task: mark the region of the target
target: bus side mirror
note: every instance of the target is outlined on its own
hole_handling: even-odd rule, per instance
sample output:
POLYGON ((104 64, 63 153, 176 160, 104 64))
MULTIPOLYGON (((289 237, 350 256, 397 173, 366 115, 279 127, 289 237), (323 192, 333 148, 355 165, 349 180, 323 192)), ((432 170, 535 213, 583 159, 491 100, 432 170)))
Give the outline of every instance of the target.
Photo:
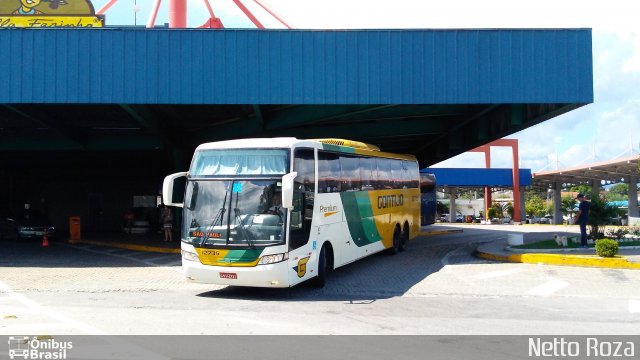
POLYGON ((162 193, 163 203, 167 206, 183 207, 184 198, 186 182, 186 172, 179 172, 166 176, 164 180, 163 185, 162 193))
POLYGON ((289 209, 293 209, 293 199, 294 185, 294 181, 297 176, 297 172, 291 172, 291 173, 284 175, 282 179, 282 207, 289 209))

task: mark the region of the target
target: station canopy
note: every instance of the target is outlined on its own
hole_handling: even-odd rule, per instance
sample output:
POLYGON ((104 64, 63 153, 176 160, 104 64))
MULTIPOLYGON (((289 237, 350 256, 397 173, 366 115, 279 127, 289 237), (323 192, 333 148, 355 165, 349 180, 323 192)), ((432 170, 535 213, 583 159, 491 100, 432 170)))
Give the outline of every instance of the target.
POLYGON ((193 150, 199 143, 237 138, 293 136, 300 138, 346 138, 374 144, 386 151, 415 154, 424 167, 516 132, 593 101, 591 29, 346 30, 341 31, 281 30, 236 30, 107 28, 101 29, 0 29, 0 47, 6 56, 0 57, 0 152, 19 154, 27 153, 125 151, 172 149, 193 150))
POLYGON ((600 184, 604 183, 619 183, 628 182, 630 178, 638 179, 639 175, 638 173, 640 156, 633 155, 617 159, 606 161, 596 162, 558 170, 542 171, 534 173, 532 181, 534 186, 544 188, 553 188, 555 184, 561 184, 565 187, 567 184, 574 185, 584 184, 593 185, 595 181, 600 184))

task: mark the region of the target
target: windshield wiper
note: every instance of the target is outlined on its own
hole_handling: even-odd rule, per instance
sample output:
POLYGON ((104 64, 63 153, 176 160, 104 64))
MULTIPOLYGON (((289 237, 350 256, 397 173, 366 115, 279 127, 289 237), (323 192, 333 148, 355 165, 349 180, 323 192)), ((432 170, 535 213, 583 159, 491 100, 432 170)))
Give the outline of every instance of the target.
MULTIPOLYGON (((241 218, 241 214, 238 204, 239 192, 236 196, 236 203, 234 209, 235 221, 238 223, 237 228, 239 231, 238 235, 241 235, 246 240, 247 244, 251 249, 255 249, 255 245, 253 240, 250 236, 251 232, 246 229, 243 219, 241 218)), ((229 237, 227 237, 227 245, 228 241, 229 237)))
MULTIPOLYGON (((200 246, 204 246, 210 237, 210 233, 219 221, 222 227, 223 218, 226 210, 226 202, 229 191, 227 188, 225 195, 222 206, 218 211, 216 215, 212 221, 209 226, 205 227, 205 232, 201 241, 200 246)), ((227 243, 229 236, 227 231, 227 243)))

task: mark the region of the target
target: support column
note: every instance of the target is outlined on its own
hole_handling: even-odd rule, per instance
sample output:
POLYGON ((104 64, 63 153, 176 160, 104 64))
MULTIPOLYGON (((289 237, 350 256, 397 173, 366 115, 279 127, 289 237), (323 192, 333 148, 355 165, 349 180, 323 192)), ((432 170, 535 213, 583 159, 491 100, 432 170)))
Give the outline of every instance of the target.
MULTIPOLYGON (((485 206, 484 207, 485 210, 484 215, 485 219, 485 223, 489 223, 490 219, 488 213, 490 208, 492 204, 492 188, 487 185, 484 189, 485 206)), ((490 146, 486 146, 484 151, 485 159, 485 166, 487 169, 491 168, 490 150, 490 146)))
POLYGON ((629 205, 628 215, 632 217, 639 217, 638 202, 638 197, 637 193, 638 189, 637 185, 638 181, 638 177, 632 176, 634 177, 629 177, 628 200, 628 207, 629 205))
POLYGON ((492 188, 490 187, 485 187, 485 201, 484 205, 485 213, 484 212, 485 220, 488 224, 489 223, 491 219, 489 217, 488 213, 490 208, 492 204, 492 188))
POLYGON ((456 218, 455 201, 457 190, 455 187, 451 187, 450 190, 449 196, 450 200, 450 204, 449 222, 454 223, 456 222, 456 218))
POLYGON ((561 196, 562 184, 559 182, 554 182, 553 215, 553 223, 557 225, 563 223, 563 220, 561 208, 561 196))

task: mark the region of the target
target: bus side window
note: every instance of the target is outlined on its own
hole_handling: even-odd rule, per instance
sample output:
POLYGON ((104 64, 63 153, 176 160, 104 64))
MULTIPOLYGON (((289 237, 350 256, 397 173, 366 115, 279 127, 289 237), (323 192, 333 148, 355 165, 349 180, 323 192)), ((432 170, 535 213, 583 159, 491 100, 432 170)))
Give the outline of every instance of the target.
POLYGON ((405 160, 402 160, 402 169, 401 184, 401 188, 410 188, 412 184, 411 182, 411 178, 410 173, 408 168, 409 164, 409 162, 405 160))
POLYGON ((390 159, 391 177, 391 188, 396 189, 403 189, 403 175, 402 160, 390 159))
POLYGON ((348 155, 340 155, 341 179, 341 191, 356 191, 360 190, 360 172, 358 166, 359 162, 357 157, 352 156, 348 155))
POLYGON ((417 162, 413 161, 411 161, 407 163, 407 168, 409 179, 409 187, 412 188, 418 188, 420 184, 419 177, 420 179, 419 168, 417 162))
POLYGON ((393 189, 393 181, 391 167, 392 169, 392 161, 394 160, 383 158, 376 158, 376 162, 378 171, 378 179, 376 188, 381 190, 388 189, 393 189))
POLYGON ((341 184, 340 180, 341 174, 340 159, 338 154, 322 151, 318 151, 318 163, 319 193, 326 193, 341 192, 341 184))
POLYGON ((308 243, 310 234, 314 203, 315 185, 315 162, 313 149, 301 148, 294 151, 294 171, 298 173, 295 181, 293 199, 294 207, 291 211, 289 242, 290 250, 296 249, 308 243))
POLYGON ((360 168, 361 186, 361 190, 366 191, 375 189, 375 184, 377 177, 377 170, 374 158, 363 157, 359 159, 360 168))

